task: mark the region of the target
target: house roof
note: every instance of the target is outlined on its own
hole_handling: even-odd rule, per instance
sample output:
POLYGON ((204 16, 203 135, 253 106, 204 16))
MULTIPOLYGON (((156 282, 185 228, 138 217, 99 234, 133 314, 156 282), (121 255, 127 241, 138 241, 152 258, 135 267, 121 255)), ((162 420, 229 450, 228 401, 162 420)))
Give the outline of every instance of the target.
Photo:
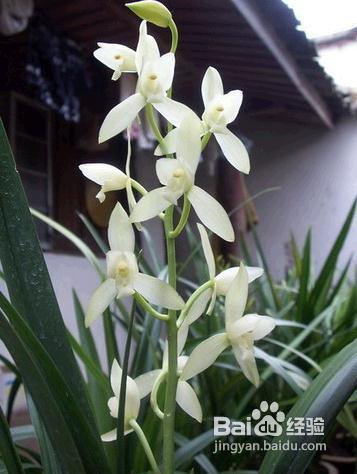
MULTIPOLYGON (((319 120, 329 127, 343 109, 342 98, 335 88, 331 79, 326 75, 316 59, 317 54, 313 43, 308 40, 303 32, 296 29, 299 25, 292 10, 279 0, 177 0, 168 0, 164 2, 172 12, 181 34, 177 59, 178 66, 175 86, 176 96, 183 97, 193 105, 200 100, 199 85, 205 70, 209 65, 216 66, 221 73, 226 90, 241 88, 245 95, 245 111, 249 113, 308 120, 319 120)), ((97 41, 118 42, 136 47, 138 20, 125 6, 123 1, 101 0, 79 0, 75 2, 59 0, 36 0, 35 5, 71 38, 77 42, 89 55, 95 49, 97 41)), ((154 27, 156 35, 168 46, 169 38, 167 30, 154 27)))

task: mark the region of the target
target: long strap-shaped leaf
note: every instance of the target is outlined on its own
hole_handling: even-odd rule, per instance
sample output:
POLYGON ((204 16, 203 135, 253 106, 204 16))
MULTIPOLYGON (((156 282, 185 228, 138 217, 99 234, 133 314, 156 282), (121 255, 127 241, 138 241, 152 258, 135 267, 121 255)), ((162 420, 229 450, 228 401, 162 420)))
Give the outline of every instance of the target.
POLYGON ((11 301, 17 310, 26 320, 55 362, 58 369, 76 394, 77 399, 91 424, 95 427, 95 421, 81 381, 80 373, 66 336, 65 327, 54 292, 29 210, 27 200, 15 164, 2 122, 0 119, 0 258, 11 301))
POLYGON ((22 468, 20 460, 15 447, 12 440, 10 430, 3 412, 0 407, 0 449, 1 457, 4 462, 6 467, 9 474, 20 474, 24 472, 22 468))
MULTIPOLYGON (((0 293, 0 307, 9 319, 10 325, 0 311, 0 325, 8 337, 4 337, 4 341, 16 362, 23 356, 8 340, 13 331, 38 371, 45 379, 50 395, 47 404, 52 400, 59 408, 78 450, 86 472, 95 474, 99 471, 104 474, 110 472, 104 456, 104 451, 97 432, 89 423, 85 414, 81 409, 72 387, 67 384, 46 350, 38 340, 31 329, 6 299, 0 293)), ((31 388, 29 384, 29 367, 26 373, 22 370, 24 380, 40 413, 40 408, 38 404, 36 386, 31 388)), ((57 426, 51 425, 46 429, 49 436, 56 430, 57 426)), ((52 443, 57 452, 62 453, 62 447, 52 443)), ((43 422, 47 421, 45 416, 42 416, 43 422)))
MULTIPOLYGON (((289 436, 284 434, 278 438, 274 438, 274 443, 283 443, 289 440, 299 445, 309 442, 320 443, 331 429, 344 405, 357 386, 357 341, 354 341, 337 354, 313 382, 301 398, 296 403, 286 417, 323 417, 325 426, 324 435, 304 436, 289 436)), ((292 451, 272 451, 268 452, 259 471, 260 474, 299 474, 304 472, 315 453, 314 451, 292 451)))

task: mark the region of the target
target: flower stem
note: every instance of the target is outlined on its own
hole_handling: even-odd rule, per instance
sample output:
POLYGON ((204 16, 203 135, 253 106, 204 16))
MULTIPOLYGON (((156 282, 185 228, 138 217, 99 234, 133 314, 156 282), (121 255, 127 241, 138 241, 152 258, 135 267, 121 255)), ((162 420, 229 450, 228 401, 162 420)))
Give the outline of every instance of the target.
POLYGON ((145 107, 146 113, 147 118, 152 131, 154 134, 158 142, 161 144, 163 140, 163 137, 160 130, 155 118, 154 114, 154 110, 152 105, 151 103, 147 103, 145 107))
POLYGON ((143 195, 147 194, 147 190, 139 183, 135 180, 131 178, 130 177, 131 182, 131 186, 142 195, 143 195))
POLYGON ((184 321, 187 314, 191 308, 194 303, 200 295, 209 289, 214 287, 215 284, 213 280, 209 280, 195 290, 187 301, 184 308, 182 310, 177 321, 177 327, 180 328, 180 327, 184 321))
MULTIPOLYGON (((174 472, 174 440, 175 418, 177 379, 177 336, 176 311, 170 309, 168 313, 169 317, 167 324, 168 356, 168 372, 166 380, 166 388, 164 412, 163 427, 163 457, 164 473, 170 473, 174 472)), ((168 275, 170 285, 176 290, 176 265, 175 240, 169 237, 170 233, 173 229, 173 212, 174 208, 172 205, 165 213, 165 231, 167 251, 168 275)))
POLYGON ((178 224, 174 230, 169 232, 169 238, 173 239, 178 237, 184 228, 187 222, 189 216, 191 205, 187 197, 187 195, 185 192, 184 197, 184 203, 182 212, 179 223, 178 224))
POLYGON ((136 292, 134 295, 136 301, 150 314, 157 319, 164 321, 168 321, 169 318, 168 315, 160 313, 153 308, 143 296, 136 292))
POLYGON ((211 137, 211 132, 207 132, 203 137, 201 141, 201 152, 203 152, 207 145, 211 137))
POLYGON ((136 421, 137 420, 132 419, 129 423, 135 432, 138 437, 141 444, 144 450, 148 460, 152 469, 155 474, 161 474, 159 469, 152 451, 145 435, 140 426, 136 421))
POLYGON ((167 371, 162 371, 161 373, 155 381, 151 392, 150 400, 151 406, 155 414, 162 420, 164 417, 164 413, 163 413, 158 405, 157 399, 158 391, 162 382, 164 381, 167 375, 167 371))
POLYGON ((178 30, 176 25, 174 21, 172 19, 169 24, 169 26, 171 33, 171 47, 170 52, 175 53, 178 45, 178 30))

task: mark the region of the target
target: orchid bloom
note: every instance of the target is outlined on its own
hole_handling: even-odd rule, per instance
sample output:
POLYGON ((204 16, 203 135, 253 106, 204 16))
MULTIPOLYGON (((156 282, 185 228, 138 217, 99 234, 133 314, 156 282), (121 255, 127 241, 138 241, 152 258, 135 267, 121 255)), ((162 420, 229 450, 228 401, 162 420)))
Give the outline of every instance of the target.
POLYGON ((87 327, 97 319, 115 298, 120 298, 138 293, 152 303, 156 305, 171 309, 181 309, 184 305, 184 301, 170 285, 160 279, 139 272, 136 257, 134 253, 135 240, 134 231, 127 214, 121 205, 117 203, 110 217, 108 231, 108 237, 110 249, 106 255, 107 265, 107 274, 108 278, 96 289, 90 300, 86 314, 85 323, 87 327))
POLYGON ((119 169, 114 166, 108 164, 100 163, 89 163, 85 164, 79 165, 80 170, 84 176, 97 184, 101 186, 100 190, 96 196, 96 197, 102 204, 105 199, 105 193, 111 191, 121 190, 126 188, 128 179, 128 176, 119 169))
MULTIPOLYGON (((214 67, 209 67, 206 72, 203 79, 201 88, 203 100, 205 108, 202 118, 202 130, 201 134, 213 133, 222 150, 224 155, 234 168, 242 172, 248 174, 250 170, 250 163, 248 154, 243 142, 227 128, 228 124, 235 120, 239 111, 243 97, 242 91, 236 90, 224 94, 223 84, 219 73, 214 67)), ((175 153, 177 144, 177 130, 174 129, 166 135, 162 145, 157 147, 155 151, 155 155, 159 156, 166 153, 175 153)))
POLYGON ((170 122, 176 126, 181 122, 183 114, 187 113, 188 107, 167 97, 167 91, 171 88, 174 74, 175 62, 175 57, 173 53, 168 53, 160 56, 159 48, 155 40, 152 36, 147 34, 146 22, 142 21, 140 28, 140 32, 138 44, 135 56, 136 69, 138 73, 137 91, 113 108, 106 116, 99 132, 99 144, 111 138, 120 133, 130 125, 137 115, 144 107, 147 103, 151 104, 170 122))
MULTIPOLYGON (((186 326, 180 328, 178 332, 178 349, 177 370, 179 379, 177 384, 176 401, 177 403, 187 414, 201 423, 202 421, 202 408, 195 392, 186 380, 181 380, 181 374, 187 362, 188 356, 180 355, 186 342, 188 332, 186 326)), ((167 373, 168 369, 168 365, 167 342, 164 351, 162 369, 155 370, 142 374, 135 379, 138 384, 141 388, 141 399, 151 392, 154 386, 156 381, 167 373)))
POLYGON ((230 131, 226 126, 236 119, 243 99, 243 93, 239 90, 234 90, 224 95, 223 83, 219 73, 214 67, 209 67, 204 76, 201 89, 205 109, 202 118, 205 128, 209 132, 213 133, 223 152, 228 161, 238 170, 244 173, 248 174, 250 170, 249 156, 245 147, 241 140, 230 131))
POLYGON ((95 58, 114 71, 112 76, 112 80, 118 80, 121 76, 122 72, 127 72, 132 73, 137 71, 135 61, 135 51, 132 49, 120 44, 97 42, 99 48, 95 50, 93 54, 95 58))
POLYGON ((128 137, 128 143, 126 164, 124 173, 119 169, 112 165, 101 163, 90 163, 79 165, 80 170, 84 176, 102 187, 101 188, 95 197, 102 203, 104 202, 106 193, 112 191, 117 191, 126 189, 130 212, 136 202, 132 188, 133 182, 137 188, 139 187, 141 192, 145 194, 145 190, 141 185, 131 178, 130 173, 131 147, 130 132, 129 127, 127 131, 128 137))
POLYGON ((248 296, 248 273, 243 264, 241 264, 238 273, 230 286, 226 296, 225 305, 225 332, 214 335, 199 344, 192 352, 185 366, 181 375, 181 380, 186 380, 202 372, 214 363, 217 358, 227 347, 231 346, 235 357, 244 374, 248 380, 256 386, 259 386, 259 376, 255 360, 254 347, 254 341, 264 338, 268 334, 274 329, 275 325, 274 319, 268 316, 263 316, 255 314, 248 314, 243 316, 248 296))
MULTIPOLYGON (((137 379, 133 380, 131 377, 127 376, 126 381, 126 391, 124 415, 124 434, 126 435, 133 431, 130 424, 130 420, 136 420, 139 413, 140 406, 141 392, 142 387, 137 379)), ((111 386, 114 394, 115 395, 108 400, 108 406, 110 411, 110 415, 115 418, 118 418, 120 392, 122 377, 122 370, 117 360, 114 360, 112 365, 110 377, 111 386)), ((117 430, 116 428, 100 436, 103 442, 110 442, 116 440, 117 436, 117 430)))
MULTIPOLYGON (((206 229, 201 224, 197 224, 201 239, 202 246, 208 269, 209 277, 213 284, 212 287, 203 292, 200 297, 202 299, 201 306, 204 310, 209 300, 211 300, 208 312, 209 315, 212 311, 216 300, 216 297, 221 295, 226 296, 229 288, 231 285, 239 270, 239 267, 232 267, 225 270, 216 275, 216 271, 215 260, 206 229)), ((258 267, 248 267, 247 265, 246 269, 248 276, 248 283, 252 282, 262 275, 264 271, 258 267)), ((195 321, 190 316, 190 324, 195 321)), ((198 314, 197 311, 194 313, 198 314)))
POLYGON ((215 233, 227 241, 234 241, 234 230, 227 214, 223 207, 205 191, 194 184, 201 151, 201 143, 200 136, 201 124, 199 119, 191 110, 184 118, 177 130, 177 142, 176 159, 162 158, 156 161, 156 171, 159 181, 164 186, 153 190, 142 197, 135 206, 130 217, 132 222, 142 222, 157 216, 171 205, 176 205, 179 198, 184 194, 192 205, 200 220, 215 233))

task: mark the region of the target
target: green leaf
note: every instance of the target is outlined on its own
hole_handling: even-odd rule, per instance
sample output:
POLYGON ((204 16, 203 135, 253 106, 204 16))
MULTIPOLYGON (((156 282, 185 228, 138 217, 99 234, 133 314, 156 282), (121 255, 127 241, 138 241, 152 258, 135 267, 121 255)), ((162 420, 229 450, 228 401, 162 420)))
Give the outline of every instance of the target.
POLYGON ((73 387, 77 399, 92 426, 95 427, 95 420, 85 393, 80 373, 66 336, 66 330, 49 276, 30 212, 27 201, 15 164, 2 122, 0 119, 0 259, 11 301, 16 309, 26 320, 36 335, 53 359, 57 367, 69 385, 73 387))
POLYGON ((325 307, 325 303, 328 292, 328 285, 331 283, 336 266, 337 261, 342 248, 351 226, 356 208, 356 200, 355 200, 339 233, 333 246, 317 279, 308 301, 308 305, 311 310, 315 314, 325 307))
POLYGON ((77 212, 78 215, 81 220, 93 238, 96 243, 98 247, 102 252, 103 254, 107 253, 109 249, 108 246, 103 240, 94 226, 86 216, 79 212, 77 212))
MULTIPOLYGON (((289 436, 285 434, 274 439, 274 443, 283 443, 289 440, 300 445, 307 442, 321 443, 332 428, 340 411, 356 388, 357 382, 357 341, 354 341, 333 358, 322 372, 316 378, 288 414, 287 417, 323 417, 325 428, 324 434, 309 436, 289 436)), ((314 455, 314 451, 293 450, 289 451, 271 451, 267 453, 259 472, 261 474, 284 473, 301 473, 305 471, 314 455)))
MULTIPOLYGON (((40 409, 43 402, 50 404, 51 399, 57 405, 77 448, 87 473, 99 471, 105 473, 109 472, 106 459, 104 454, 104 450, 96 429, 92 427, 86 415, 82 410, 72 386, 68 385, 66 381, 44 347, 38 340, 28 325, 0 293, 0 307, 9 319, 10 324, 0 312, 1 329, 0 334, 7 334, 3 339, 18 366, 25 356, 31 359, 27 369, 20 367, 24 382, 32 396, 34 402, 39 411, 43 423, 49 423, 40 409), (46 389, 51 393, 41 401, 36 387, 29 383, 29 378, 36 376, 36 368, 39 375, 45 378, 46 389), (15 346, 17 342, 23 347, 15 346), (14 343, 14 334, 16 338, 14 343)), ((56 431, 57 425, 52 423, 46 426, 46 430, 49 436, 56 431)), ((58 445, 51 440, 53 446, 62 456, 64 449, 60 444, 58 445)))
MULTIPOLYGON (((0 310, 0 326, 1 336, 12 355, 17 365, 23 374, 23 380, 30 393, 34 393, 36 397, 36 406, 47 429, 52 443, 60 453, 58 460, 62 469, 59 471, 63 474, 67 472, 77 472, 80 474, 86 474, 72 437, 57 404, 54 401, 48 386, 45 375, 39 370, 32 359, 32 355, 26 348, 21 341, 16 332, 7 321, 0 310)), ((29 406, 31 415, 32 418, 31 408, 29 406)))
POLYGON ((122 366, 121 386, 120 387, 119 400, 118 417, 116 426, 117 430, 116 448, 118 453, 118 474, 127 474, 126 466, 125 445, 124 424, 126 393, 128 369, 133 326, 135 317, 136 307, 136 300, 133 299, 130 317, 125 346, 124 355, 122 366))
POLYGON ((13 407, 15 402, 16 396, 21 386, 22 382, 22 378, 18 376, 16 376, 16 377, 12 384, 11 383, 11 388, 8 397, 6 413, 6 417, 9 424, 11 423, 11 419, 13 407))
POLYGON ((175 454, 175 468, 177 468, 189 461, 196 455, 199 453, 215 440, 213 430, 208 431, 203 433, 189 441, 183 446, 178 449, 175 454))
POLYGON ((304 312, 306 304, 308 292, 309 279, 310 275, 310 269, 311 261, 310 263, 311 249, 311 230, 309 230, 304 245, 302 262, 300 275, 299 286, 299 291, 296 303, 297 305, 297 312, 296 317, 297 321, 307 322, 308 318, 304 312))
POLYGON ((36 434, 33 426, 31 425, 21 425, 23 426, 18 426, 10 428, 12 439, 16 442, 22 441, 24 440, 36 438, 36 434))
MULTIPOLYGON (((202 454, 197 454, 194 458, 195 461, 199 464, 206 474, 218 474, 218 472, 211 462, 209 460, 206 455, 202 454)), ((175 442, 181 447, 185 445, 189 442, 189 439, 182 435, 177 433, 175 433, 175 442)))
POLYGON ((62 468, 62 462, 57 461, 56 455, 46 431, 44 424, 42 423, 37 409, 29 393, 27 393, 26 396, 27 401, 27 405, 29 412, 36 434, 37 440, 39 444, 41 457, 41 464, 43 467, 43 472, 47 474, 65 474, 65 472, 62 468))
POLYGON ((47 216, 34 209, 31 209, 31 214, 38 219, 42 221, 65 237, 77 247, 77 248, 91 264, 101 277, 103 276, 103 272, 100 265, 99 260, 89 247, 78 237, 72 232, 54 220, 47 216))
POLYGON ((22 468, 20 460, 15 447, 13 443, 11 435, 10 430, 5 417, 0 406, 0 449, 1 457, 7 469, 8 474, 20 474, 24 472, 22 468))

